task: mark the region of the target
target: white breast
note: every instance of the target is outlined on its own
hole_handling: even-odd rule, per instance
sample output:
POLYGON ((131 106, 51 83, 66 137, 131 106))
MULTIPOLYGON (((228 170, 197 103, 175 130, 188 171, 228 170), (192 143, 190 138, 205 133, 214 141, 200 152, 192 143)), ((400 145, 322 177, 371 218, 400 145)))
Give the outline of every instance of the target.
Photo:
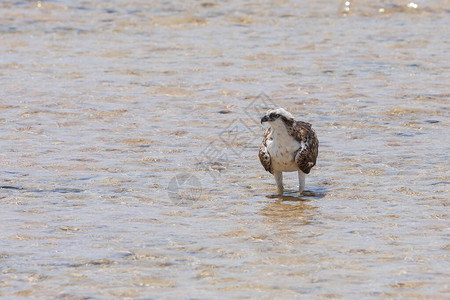
POLYGON ((274 171, 285 172, 290 172, 299 170, 298 166, 296 165, 294 160, 295 156, 295 152, 302 146, 297 141, 287 134, 287 130, 286 133, 273 133, 273 141, 268 141, 267 146, 268 151, 271 157, 272 167, 274 171))

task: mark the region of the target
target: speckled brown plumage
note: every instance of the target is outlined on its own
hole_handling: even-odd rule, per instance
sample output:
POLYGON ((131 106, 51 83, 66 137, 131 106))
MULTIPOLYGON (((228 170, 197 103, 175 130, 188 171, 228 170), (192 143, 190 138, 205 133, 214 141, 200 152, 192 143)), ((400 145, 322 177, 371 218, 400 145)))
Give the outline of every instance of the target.
POLYGON ((299 168, 301 170, 308 175, 313 166, 316 164, 316 160, 318 155, 318 149, 319 143, 315 131, 312 129, 311 124, 301 121, 297 121, 287 128, 289 134, 303 146, 295 153, 295 162, 299 168))
POLYGON ((269 153, 266 147, 267 147, 267 140, 268 140, 272 139, 271 135, 272 129, 269 127, 266 131, 263 140, 263 144, 260 146, 259 151, 259 158, 262 165, 265 169, 267 171, 271 173, 272 173, 271 160, 270 154, 269 153))

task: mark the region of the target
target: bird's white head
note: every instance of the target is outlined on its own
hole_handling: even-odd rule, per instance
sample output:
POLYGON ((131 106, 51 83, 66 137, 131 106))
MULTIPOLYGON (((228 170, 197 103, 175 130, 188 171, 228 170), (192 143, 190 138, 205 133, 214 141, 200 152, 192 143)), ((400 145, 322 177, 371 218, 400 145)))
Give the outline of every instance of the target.
POLYGON ((291 125, 295 120, 292 114, 282 108, 275 108, 277 109, 272 109, 268 110, 261 120, 261 124, 264 122, 268 122, 271 126, 272 127, 278 127, 278 125, 290 123, 291 125))

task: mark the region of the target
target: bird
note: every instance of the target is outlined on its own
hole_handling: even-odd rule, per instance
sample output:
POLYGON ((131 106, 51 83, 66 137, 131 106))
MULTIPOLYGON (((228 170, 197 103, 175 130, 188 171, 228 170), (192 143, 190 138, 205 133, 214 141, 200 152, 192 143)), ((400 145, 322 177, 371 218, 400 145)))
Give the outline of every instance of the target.
POLYGON ((317 136, 310 123, 300 121, 296 121, 293 115, 284 109, 280 107, 281 108, 269 109, 261 119, 261 124, 267 122, 270 126, 266 131, 261 145, 259 149, 259 158, 263 167, 274 176, 278 193, 282 194, 284 190, 283 183, 283 172, 298 172, 299 186, 299 192, 303 192, 305 188, 305 177, 316 164, 318 153, 319 142, 317 136))

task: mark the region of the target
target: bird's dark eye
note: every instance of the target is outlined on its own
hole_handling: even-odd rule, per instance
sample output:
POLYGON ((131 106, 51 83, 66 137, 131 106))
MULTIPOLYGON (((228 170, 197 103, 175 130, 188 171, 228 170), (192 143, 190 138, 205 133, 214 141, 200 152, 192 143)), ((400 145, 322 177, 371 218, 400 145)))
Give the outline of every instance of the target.
POLYGON ((274 117, 275 118, 279 118, 280 115, 279 114, 275 114, 274 117))

